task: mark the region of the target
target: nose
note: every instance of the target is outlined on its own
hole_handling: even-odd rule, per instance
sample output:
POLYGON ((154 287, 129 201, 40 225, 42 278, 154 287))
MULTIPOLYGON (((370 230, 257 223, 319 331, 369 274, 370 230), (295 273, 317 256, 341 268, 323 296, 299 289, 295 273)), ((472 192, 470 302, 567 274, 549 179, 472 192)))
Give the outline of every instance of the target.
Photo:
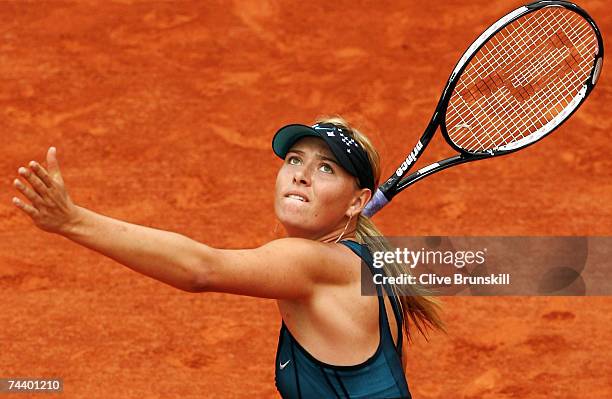
POLYGON ((308 166, 306 166, 295 168, 295 172, 293 178, 293 182, 296 184, 302 184, 308 186, 310 185, 311 179, 311 174, 310 169, 308 166))

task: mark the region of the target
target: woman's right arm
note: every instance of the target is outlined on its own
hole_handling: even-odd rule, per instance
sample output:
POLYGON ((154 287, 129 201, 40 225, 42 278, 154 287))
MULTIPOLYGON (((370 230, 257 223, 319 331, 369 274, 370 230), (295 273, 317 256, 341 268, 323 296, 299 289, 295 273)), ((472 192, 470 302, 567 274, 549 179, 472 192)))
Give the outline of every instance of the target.
POLYGON ((130 223, 102 215, 85 208, 77 207, 78 215, 74 221, 63 228, 59 234, 79 244, 106 256, 135 271, 187 292, 195 292, 198 272, 196 262, 189 256, 194 254, 198 243, 186 236, 176 233, 130 223))
POLYGON ((13 197, 13 203, 31 218, 35 225, 42 230, 63 236, 79 244, 104 255, 138 272, 185 291, 194 292, 198 276, 197 263, 194 258, 199 243, 180 234, 130 223, 108 217, 75 205, 68 194, 60 171, 54 148, 50 148, 47 155, 48 170, 41 165, 33 161, 29 164, 29 168, 23 167, 19 168, 19 173, 30 185, 25 185, 19 179, 15 179, 14 185, 31 203, 13 197))
POLYGON ((274 241, 255 249, 216 249, 179 234, 117 220, 74 205, 64 186, 54 149, 50 149, 47 155, 48 170, 36 163, 30 163, 31 169, 21 167, 19 173, 30 183, 31 187, 25 186, 16 178, 15 185, 32 203, 28 204, 14 197, 14 204, 31 217, 36 226, 45 231, 60 234, 79 244, 98 252, 138 272, 183 290, 191 292, 222 292, 276 299, 294 299, 310 297, 317 286, 349 283, 357 278, 355 268, 346 268, 346 256, 337 249, 337 244, 327 244, 309 240, 289 238, 274 241))

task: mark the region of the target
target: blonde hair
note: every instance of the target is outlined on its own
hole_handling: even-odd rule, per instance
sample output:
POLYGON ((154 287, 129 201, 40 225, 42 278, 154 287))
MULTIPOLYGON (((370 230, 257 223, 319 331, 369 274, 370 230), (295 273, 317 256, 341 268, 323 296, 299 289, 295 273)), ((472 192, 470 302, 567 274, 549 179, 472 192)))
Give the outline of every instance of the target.
MULTIPOLYGON (((427 340, 427 329, 433 329, 445 331, 444 324, 439 316, 440 302, 437 298, 430 296, 428 291, 422 286, 414 285, 401 289, 395 285, 391 285, 393 293, 399 300, 401 311, 403 315, 403 328, 408 338, 412 338, 409 320, 427 340)), ((360 144, 367 154, 372 168, 376 187, 379 183, 381 171, 379 154, 368 137, 353 127, 340 116, 329 116, 317 118, 316 123, 330 123, 340 127, 347 131, 350 136, 360 144)), ((371 220, 360 213, 357 223, 356 237, 358 242, 364 244, 367 238, 376 237, 376 239, 367 240, 368 248, 372 251, 387 251, 392 250, 391 246, 371 220)), ((400 276, 411 271, 404 266, 396 263, 386 263, 383 267, 386 276, 400 276)))

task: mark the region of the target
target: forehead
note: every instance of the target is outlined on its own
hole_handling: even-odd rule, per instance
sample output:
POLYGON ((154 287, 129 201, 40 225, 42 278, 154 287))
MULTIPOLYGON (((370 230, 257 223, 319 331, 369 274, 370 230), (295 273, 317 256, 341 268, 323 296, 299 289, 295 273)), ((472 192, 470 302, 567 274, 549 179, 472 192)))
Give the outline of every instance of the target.
POLYGON ((324 156, 335 160, 335 157, 324 140, 318 137, 311 136, 307 136, 299 139, 292 145, 289 151, 294 151, 296 150, 308 153, 310 152, 317 153, 324 156))

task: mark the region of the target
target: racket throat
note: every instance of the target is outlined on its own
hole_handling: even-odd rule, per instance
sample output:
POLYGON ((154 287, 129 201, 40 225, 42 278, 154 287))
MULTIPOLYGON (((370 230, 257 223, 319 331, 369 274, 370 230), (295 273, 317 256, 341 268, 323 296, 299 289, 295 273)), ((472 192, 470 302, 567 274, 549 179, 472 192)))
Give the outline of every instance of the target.
POLYGON ((402 163, 396 171, 396 177, 401 178, 411 167, 417 160, 424 147, 424 145, 420 139, 415 147, 402 163))
POLYGON ((438 119, 438 113, 436 112, 432 118, 427 128, 413 149, 408 155, 398 168, 395 173, 396 181, 402 178, 412 167, 417 161, 431 140, 439 124, 438 119))

